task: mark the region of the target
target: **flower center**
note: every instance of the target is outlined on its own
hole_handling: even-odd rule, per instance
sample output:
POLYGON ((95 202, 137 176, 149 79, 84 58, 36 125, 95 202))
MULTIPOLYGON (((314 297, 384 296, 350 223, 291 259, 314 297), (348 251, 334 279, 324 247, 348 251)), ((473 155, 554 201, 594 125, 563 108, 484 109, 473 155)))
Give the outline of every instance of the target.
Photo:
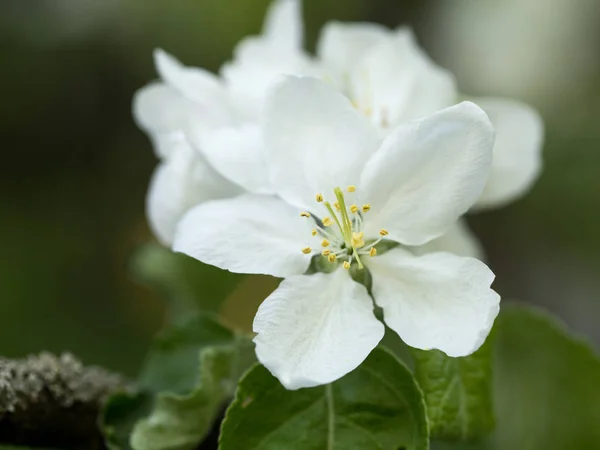
MULTIPOLYGON (((371 209, 370 204, 364 204, 360 207, 354 203, 347 205, 345 195, 341 188, 337 187, 333 190, 336 200, 332 203, 327 201, 321 193, 316 194, 316 201, 324 205, 329 214, 321 220, 317 219, 307 212, 302 212, 301 216, 313 221, 312 235, 321 237, 321 255, 331 263, 343 262, 343 267, 348 270, 354 260, 360 269, 365 268, 360 257, 368 255, 373 258, 377 253, 376 245, 389 233, 385 230, 380 230, 378 238, 366 244, 363 229, 363 218, 371 209)), ((348 186, 346 192, 350 198, 356 192, 356 186, 348 186)), ((301 251, 306 254, 313 254, 313 248, 305 247, 301 251)))
POLYGON ((379 110, 375 111, 379 113, 375 116, 374 111, 372 106, 370 106, 370 102, 362 103, 355 99, 351 99, 351 102, 355 109, 368 118, 373 121, 375 125, 384 130, 389 128, 390 126, 389 112, 388 108, 382 106, 379 110))

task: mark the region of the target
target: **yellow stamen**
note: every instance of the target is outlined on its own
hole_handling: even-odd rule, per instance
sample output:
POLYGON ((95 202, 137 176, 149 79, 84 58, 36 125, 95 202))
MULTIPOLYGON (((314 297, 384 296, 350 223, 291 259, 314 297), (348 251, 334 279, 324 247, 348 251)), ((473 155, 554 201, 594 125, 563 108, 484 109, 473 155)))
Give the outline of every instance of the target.
POLYGON ((303 248, 302 249, 302 253, 306 254, 310 254, 312 251, 311 247, 305 247, 303 248))
POLYGON ((330 243, 327 239, 323 239, 321 243, 321 244, 323 247, 327 247, 331 244, 330 243))
POLYGON ((321 201, 322 203, 324 198, 323 195, 321 193, 317 193, 319 194, 316 194, 316 201, 320 203, 321 201))
POLYGON ((373 257, 376 256, 377 252, 377 249, 374 247, 372 247, 369 252, 369 256, 373 257))
POLYGON ((360 248, 364 246, 364 233, 362 232, 355 232, 353 233, 352 234, 352 247, 356 249, 356 248, 360 248))
POLYGON ((329 254, 328 257, 328 261, 332 263, 336 261, 336 257, 337 258, 335 254, 329 254))
POLYGON ((312 236, 316 236, 317 235, 317 231, 316 229, 312 229, 311 234, 312 236))
POLYGON ((358 212, 358 208, 356 204, 352 204, 350 207, 350 209, 351 213, 356 214, 358 212))
POLYGON ((356 191, 356 186, 352 185, 351 185, 347 187, 347 192, 351 193, 356 191))
POLYGON ((350 264, 348 261, 344 261, 343 266, 344 269, 349 270, 351 265, 350 264))
POLYGON ((310 213, 306 212, 301 212, 300 215, 302 217, 309 218, 311 217, 310 213))
POLYGON ((338 211, 340 211, 340 206, 338 202, 334 202, 333 204, 334 208, 338 211))
POLYGON ((333 223, 332 219, 328 216, 324 218, 323 221, 322 220, 324 226, 327 227, 331 226, 333 223))
POLYGON ((323 250, 321 254, 324 256, 329 256, 331 254, 331 250, 327 249, 323 250))
POLYGON ((363 205, 362 206, 362 211, 365 213, 369 211, 370 211, 371 207, 371 205, 369 204, 365 204, 363 205))
POLYGON ((383 229, 382 228, 379 232, 380 235, 382 236, 386 236, 390 233, 387 230, 383 229))

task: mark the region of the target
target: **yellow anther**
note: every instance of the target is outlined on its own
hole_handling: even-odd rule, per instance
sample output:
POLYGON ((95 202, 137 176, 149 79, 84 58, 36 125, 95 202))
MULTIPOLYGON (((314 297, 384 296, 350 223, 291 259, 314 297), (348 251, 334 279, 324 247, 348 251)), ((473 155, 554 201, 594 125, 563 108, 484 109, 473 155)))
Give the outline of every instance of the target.
POLYGON ((355 109, 359 109, 359 106, 358 101, 353 99, 352 101, 351 99, 351 103, 352 105, 355 109))
POLYGON ((327 217, 324 218, 323 221, 322 220, 324 226, 328 227, 332 225, 333 223, 333 222, 331 218, 327 216, 327 217))
POLYGON ((331 250, 327 249, 323 250, 321 254, 324 256, 329 256, 331 254, 331 250))
POLYGON ((370 211, 371 207, 371 205, 369 204, 365 204, 363 205, 362 206, 362 211, 365 213, 369 211, 370 211))
POLYGON ((310 254, 312 251, 311 247, 305 247, 303 248, 302 249, 302 253, 306 254, 310 254))
POLYGON ((358 212, 358 208, 356 204, 352 204, 350 207, 350 209, 351 213, 356 214, 358 212))
POLYGON ((374 247, 372 247, 369 252, 369 256, 373 257, 376 256, 377 252, 377 249, 374 247))
POLYGON ((352 234, 352 238, 351 242, 353 248, 360 248, 364 246, 364 233, 362 232, 355 232, 353 233, 352 234))
POLYGON ((348 261, 344 261, 343 266, 344 269, 349 270, 351 266, 349 262, 348 261))
POLYGON ((351 185, 347 187, 347 192, 351 193, 356 191, 356 186, 352 185, 351 185))
POLYGON ((316 236, 317 235, 317 231, 316 229, 312 229, 311 234, 312 236, 316 236))
POLYGON ((335 254, 334 255, 333 253, 328 255, 328 261, 332 263, 334 263, 335 262, 337 258, 335 254))
POLYGON ((333 205, 337 211, 340 211, 340 206, 338 202, 334 202, 333 205))
POLYGON ((383 229, 382 228, 379 232, 380 235, 382 236, 386 236, 390 233, 387 230, 383 229))
POLYGON ((310 218, 311 217, 310 213, 306 212, 301 212, 300 215, 302 217, 310 218))
POLYGON ((327 247, 331 244, 330 243, 327 239, 323 239, 321 243, 321 244, 323 247, 327 247))
POLYGON ((319 202, 323 202, 324 198, 322 194, 321 193, 317 193, 319 194, 316 194, 316 201, 319 202))

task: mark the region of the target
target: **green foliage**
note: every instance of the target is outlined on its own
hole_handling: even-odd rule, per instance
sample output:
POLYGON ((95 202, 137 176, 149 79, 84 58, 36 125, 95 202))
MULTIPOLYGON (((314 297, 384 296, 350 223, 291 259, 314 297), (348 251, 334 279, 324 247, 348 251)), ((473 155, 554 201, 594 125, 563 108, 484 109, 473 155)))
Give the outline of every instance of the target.
POLYGON ((374 350, 361 366, 341 379, 329 385, 291 391, 286 390, 264 367, 257 365, 250 370, 240 382, 235 399, 229 408, 222 426, 220 442, 220 450, 271 450, 304 450, 308 449, 367 450, 419 450, 428 448, 428 427, 422 394, 409 370, 387 350, 379 348, 374 350))
POLYGON ((494 426, 492 398, 492 388, 491 339, 488 339, 484 346, 470 356, 459 358, 452 358, 437 350, 428 351, 412 350, 415 363, 415 375, 424 393, 430 424, 432 438, 447 440, 468 440, 482 436, 490 432, 494 426))
POLYGON ((232 292, 243 276, 209 266, 180 253, 175 253, 168 249, 157 244, 146 244, 138 249, 131 261, 131 272, 140 283, 150 286, 164 296, 170 302, 169 309, 173 322, 188 316, 191 310, 217 312, 222 302, 228 294, 232 292))
POLYGON ((139 395, 118 394, 110 399, 101 417, 101 426, 109 447, 114 450, 119 449, 151 450, 162 449, 193 449, 204 439, 225 403, 233 394, 235 385, 241 374, 255 361, 253 349, 249 340, 228 330, 210 316, 200 315, 170 326, 160 333, 150 351, 145 366, 138 381, 142 391, 139 395))
POLYGON ((198 361, 199 353, 202 349, 229 344, 235 339, 234 334, 222 325, 213 317, 206 315, 198 315, 190 318, 179 325, 167 327, 159 333, 149 351, 146 361, 139 377, 140 387, 156 392, 182 393, 192 391, 198 379, 198 361))
POLYGON ((148 414, 152 405, 152 397, 147 393, 118 393, 110 397, 104 407, 99 418, 99 427, 104 437, 106 447, 110 450, 131 450, 132 448, 129 442, 131 433, 136 423, 148 414))
POLYGON ((193 449, 203 440, 220 412, 223 402, 233 394, 233 389, 239 376, 240 349, 233 346, 211 347, 202 350, 200 357, 200 374, 198 383, 194 389, 188 394, 181 395, 169 393, 161 393, 157 396, 152 413, 145 419, 137 423, 130 438, 133 449, 153 450, 172 449, 193 449))
POLYGON ((600 448, 600 360, 588 344, 570 336, 564 325, 546 313, 521 307, 508 307, 499 317, 497 343, 494 362, 494 393, 498 427, 488 447, 499 450, 514 448, 540 450, 588 449, 600 448))
POLYGON ((504 306, 497 321, 493 357, 494 376, 493 381, 493 394, 497 427, 492 435, 478 443, 435 445, 435 450, 504 450, 508 449, 531 450, 600 449, 600 360, 588 344, 569 335, 564 325, 548 313, 524 307, 504 306))

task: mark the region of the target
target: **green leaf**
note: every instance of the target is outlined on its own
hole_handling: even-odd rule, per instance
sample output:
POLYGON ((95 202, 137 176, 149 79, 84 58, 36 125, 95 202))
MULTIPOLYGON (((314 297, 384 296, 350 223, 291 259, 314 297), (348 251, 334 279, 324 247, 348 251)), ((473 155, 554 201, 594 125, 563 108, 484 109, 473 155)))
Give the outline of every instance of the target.
POLYGON ((412 352, 415 363, 415 375, 424 393, 431 430, 432 438, 446 440, 468 440, 488 434, 494 428, 494 420, 492 400, 492 387, 491 338, 476 352, 468 357, 452 358, 437 350, 425 351, 413 349, 412 352))
POLYGON ((229 293, 233 291, 244 275, 235 274, 207 265, 180 253, 175 253, 168 249, 157 244, 146 244, 138 249, 133 256, 130 265, 132 274, 139 282, 155 289, 169 301, 170 305, 171 320, 176 321, 187 316, 192 311, 208 311, 217 312, 222 302, 229 293))
POLYGON ((564 324, 546 312, 522 306, 504 306, 497 321, 494 339, 493 365, 494 369, 493 392, 496 420, 496 429, 490 437, 473 444, 436 444, 435 450, 504 450, 508 449, 531 450, 600 449, 600 360, 587 342, 570 336, 564 324))
MULTIPOLYGON (((221 410, 225 400, 231 396, 240 370, 238 366, 239 356, 239 350, 234 345, 218 347, 210 347, 202 350, 200 357, 200 373, 198 385, 189 394, 181 395, 170 393, 161 393, 157 396, 152 413, 145 419, 137 423, 132 433, 131 442, 133 448, 142 450, 185 449, 195 449, 208 433, 221 410)), ((250 349, 250 345, 245 348, 250 349)))
POLYGON ((198 361, 200 350, 213 346, 220 346, 233 343, 235 339, 234 333, 219 323, 216 318, 208 315, 194 315, 180 324, 167 327, 157 335, 150 349, 143 368, 139 377, 139 383, 142 388, 155 392, 165 391, 175 393, 183 393, 191 391, 195 387, 198 376, 198 361))
POLYGON ((497 430, 488 448, 501 449, 513 449, 552 450, 600 448, 600 360, 587 342, 570 336, 564 324, 547 313, 523 307, 505 307, 498 320, 498 334, 494 364, 494 397, 497 419, 497 430))
POLYGON ((101 418, 101 428, 110 449, 191 449, 197 447, 206 435, 226 402, 233 394, 237 380, 246 369, 256 361, 251 340, 232 332, 207 315, 190 316, 185 322, 170 325, 159 334, 151 348, 138 382, 142 392, 137 395, 119 394, 110 398, 101 418))
POLYGON ((428 448, 428 427, 422 394, 410 371, 386 349, 376 348, 360 367, 341 379, 327 386, 288 391, 262 366, 256 365, 241 379, 234 401, 229 408, 221 428, 220 450, 282 450, 334 450, 419 450, 428 448))
POLYGON ((106 447, 110 450, 131 450, 132 448, 129 443, 131 433, 136 423, 148 414, 151 408, 151 396, 143 393, 118 393, 111 396, 105 404, 99 418, 99 427, 104 437, 106 447))

